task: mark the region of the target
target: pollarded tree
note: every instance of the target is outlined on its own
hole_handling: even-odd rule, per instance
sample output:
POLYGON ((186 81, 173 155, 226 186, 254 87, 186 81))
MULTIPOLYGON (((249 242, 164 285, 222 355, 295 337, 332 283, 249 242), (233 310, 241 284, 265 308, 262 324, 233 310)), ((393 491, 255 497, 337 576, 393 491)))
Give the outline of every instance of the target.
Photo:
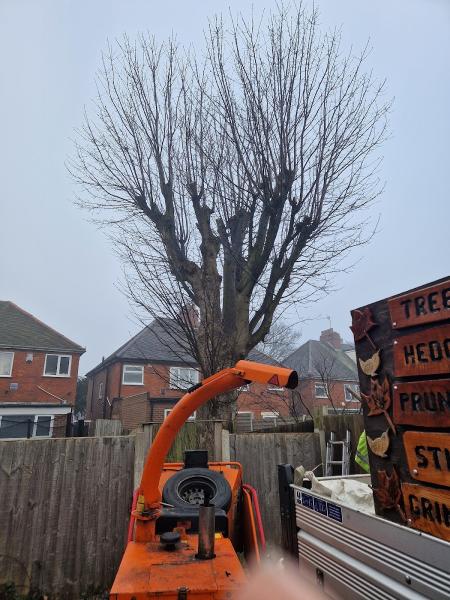
MULTIPOLYGON (((133 42, 126 38, 105 55, 98 81, 98 97, 79 136, 71 170, 83 188, 80 201, 94 211, 100 210, 124 259, 127 291, 137 306, 156 318, 172 316, 162 322, 179 343, 181 338, 205 376, 237 361, 265 339, 275 318, 288 304, 304 302, 327 289, 330 278, 351 249, 368 241, 365 212, 379 192, 377 151, 384 137, 388 107, 382 98, 384 84, 376 84, 364 70, 365 52, 358 56, 343 53, 338 33, 320 34, 317 12, 308 13, 301 5, 293 10, 282 7, 260 21, 239 18, 224 25, 220 18, 212 21, 206 34, 206 55, 201 59, 178 48, 173 41, 159 45, 146 35, 133 42), (198 307, 199 323, 190 317, 193 305, 198 307)), ((230 412, 219 400, 208 407, 210 417, 230 412)))

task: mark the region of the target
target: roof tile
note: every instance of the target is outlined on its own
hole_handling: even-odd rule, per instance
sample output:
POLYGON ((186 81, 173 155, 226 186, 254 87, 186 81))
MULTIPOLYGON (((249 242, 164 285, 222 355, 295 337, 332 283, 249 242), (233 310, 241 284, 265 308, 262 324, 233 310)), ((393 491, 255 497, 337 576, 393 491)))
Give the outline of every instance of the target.
POLYGON ((84 348, 64 336, 12 302, 8 301, 0 301, 0 348, 61 351, 81 353, 86 352, 84 348))

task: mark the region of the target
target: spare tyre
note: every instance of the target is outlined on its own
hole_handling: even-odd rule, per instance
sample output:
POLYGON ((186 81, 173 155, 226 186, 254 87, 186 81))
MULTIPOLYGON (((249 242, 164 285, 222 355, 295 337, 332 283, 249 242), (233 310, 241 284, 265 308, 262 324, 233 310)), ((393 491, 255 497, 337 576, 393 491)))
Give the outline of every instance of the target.
POLYGON ((163 489, 163 501, 175 507, 186 508, 192 508, 200 505, 204 503, 205 497, 218 508, 228 510, 231 500, 231 489, 229 484, 225 478, 219 473, 205 468, 187 468, 179 471, 172 476, 166 483, 163 489))

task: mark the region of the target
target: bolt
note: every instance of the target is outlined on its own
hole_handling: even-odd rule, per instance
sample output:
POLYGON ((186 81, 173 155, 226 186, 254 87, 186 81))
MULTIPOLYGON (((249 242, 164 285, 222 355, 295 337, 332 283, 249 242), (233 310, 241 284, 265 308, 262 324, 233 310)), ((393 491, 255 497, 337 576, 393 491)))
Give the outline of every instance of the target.
POLYGON ((397 322, 393 322, 393 326, 396 327, 397 326, 397 322))
POLYGON ((408 518, 410 519, 407 519, 407 523, 409 527, 410 526, 412 525, 412 519, 408 518))
POLYGON ((398 343, 398 341, 396 340, 394 340, 394 345, 397 345, 398 343))
POLYGON ((406 583, 410 585, 411 583, 411 577, 408 575, 406 575, 405 578, 406 583))
POLYGON ((396 385, 394 385, 394 389, 397 390, 398 388, 398 386, 396 385))
POLYGON ((418 470, 417 469, 413 469, 412 473, 414 474, 412 475, 418 475, 418 470))

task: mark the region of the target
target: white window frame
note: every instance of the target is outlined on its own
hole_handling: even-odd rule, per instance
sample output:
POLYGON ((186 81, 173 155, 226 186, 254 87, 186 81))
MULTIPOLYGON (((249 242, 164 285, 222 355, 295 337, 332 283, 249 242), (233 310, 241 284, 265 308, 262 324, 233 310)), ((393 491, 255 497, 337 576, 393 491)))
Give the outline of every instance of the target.
MULTIPOLYGON (((164 411, 164 419, 166 419, 168 415, 172 412, 173 408, 165 408, 164 411)), ((187 420, 190 421, 194 421, 196 418, 196 411, 194 411, 188 418, 187 420)))
MULTIPOLYGON (((42 438, 42 439, 51 438, 53 433, 54 419, 54 415, 48 414, 41 413, 37 414, 24 414, 23 416, 33 417, 33 425, 31 437, 30 439, 35 437, 39 439, 42 438), (36 434, 38 421, 38 417, 50 417, 50 423, 49 434, 44 436, 44 435, 37 436, 36 434)), ((8 441, 20 439, 29 439, 25 437, 19 438, 1 438, 2 441, 8 441)), ((0 430, 1 428, 2 416, 9 416, 6 414, 0 415, 0 430)))
POLYGON ((104 383, 102 380, 99 384, 98 389, 98 399, 101 400, 103 399, 104 387, 104 383))
POLYGON ((350 393, 350 398, 347 398, 347 388, 353 389, 351 390, 359 395, 359 385, 356 383, 345 383, 344 386, 344 398, 345 402, 358 402, 357 398, 353 397, 350 393))
POLYGON ((9 374, 0 374, 0 377, 11 377, 12 375, 13 365, 14 361, 15 353, 10 351, 0 351, 0 354, 6 354, 11 355, 11 359, 10 370, 9 374))
POLYGON ((196 385, 199 381, 199 374, 198 370, 192 367, 171 366, 169 369, 169 385, 170 389, 186 390, 190 388, 191 386, 196 385), (181 370, 185 371, 187 370, 195 373, 196 375, 195 377, 196 381, 190 382, 186 381, 184 386, 178 385, 183 378, 178 374, 176 376, 176 382, 174 381, 175 377, 175 371, 179 371, 181 370))
POLYGON ((279 413, 275 411, 263 411, 260 413, 262 421, 271 422, 276 426, 279 418, 279 413))
POLYGON ((144 385, 144 365, 140 364, 123 364, 122 371, 122 384, 125 385, 140 386, 144 385), (137 368, 141 369, 141 382, 139 383, 133 382, 129 382, 125 381, 125 376, 127 367, 130 367, 137 368))
POLYGON ((315 398, 324 399, 328 399, 329 395, 328 384, 319 382, 315 382, 315 398), (319 386, 324 388, 325 390, 325 395, 319 395, 317 391, 317 387, 319 387, 319 386))
POLYGON ((251 416, 250 421, 250 431, 253 431, 254 416, 254 412, 252 411, 247 411, 243 410, 245 411, 237 411, 236 415, 241 414, 248 414, 251 416))
POLYGON ((72 355, 52 353, 45 354, 45 356, 43 376, 47 377, 66 378, 70 378, 71 374, 72 355), (50 356, 58 356, 57 369, 57 374, 52 374, 46 373, 47 359, 50 356), (61 358, 69 358, 68 374, 59 374, 61 358))
POLYGON ((275 419, 279 418, 279 413, 275 411, 262 411, 261 413, 261 417, 264 419, 275 418, 275 419))
POLYGON ((54 422, 54 417, 55 416, 46 414, 48 415, 43 414, 45 415, 34 415, 34 425, 33 430, 32 437, 43 438, 50 438, 52 437, 54 422), (50 421, 49 434, 47 435, 40 435, 38 436, 36 435, 38 422, 38 417, 50 417, 50 421))

